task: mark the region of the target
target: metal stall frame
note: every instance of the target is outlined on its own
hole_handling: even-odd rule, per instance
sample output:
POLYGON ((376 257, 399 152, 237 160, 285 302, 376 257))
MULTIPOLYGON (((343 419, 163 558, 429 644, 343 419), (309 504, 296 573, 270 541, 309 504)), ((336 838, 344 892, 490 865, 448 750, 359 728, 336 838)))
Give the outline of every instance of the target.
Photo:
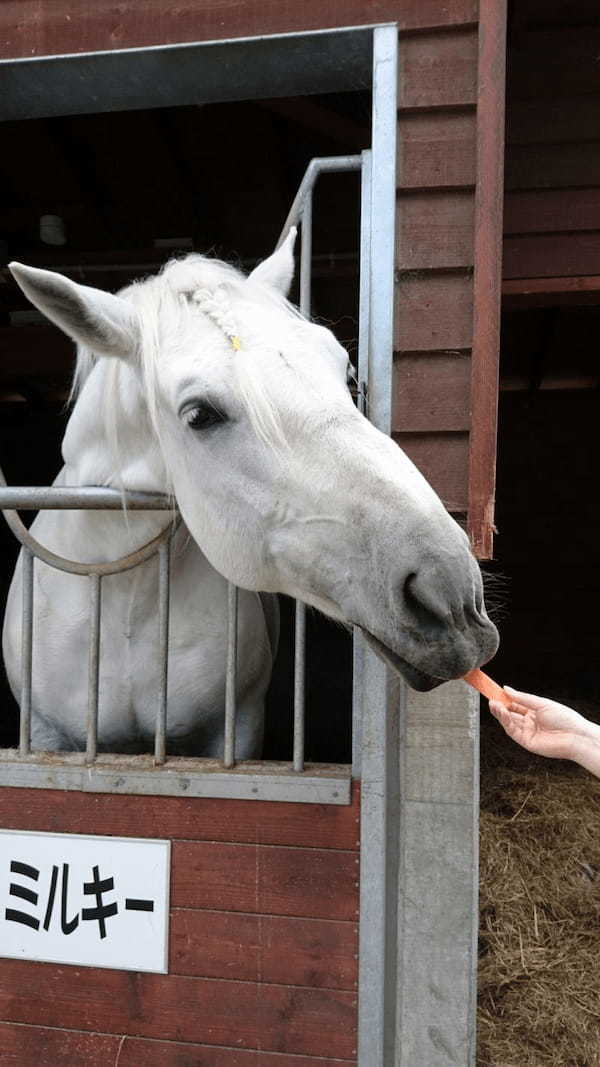
MULTIPOLYGON (((80 564, 54 556, 34 541, 13 508, 122 507, 122 493, 94 488, 8 488, 0 488, 0 504, 12 529, 23 546, 23 674, 19 752, 8 750, 0 753, 0 784, 111 792, 218 797, 342 804, 350 803, 351 768, 339 765, 304 765, 305 607, 297 604, 294 691, 294 745, 291 763, 234 763, 235 727, 236 590, 230 586, 226 690, 224 760, 218 761, 167 758, 165 741, 168 627, 168 568, 170 520, 158 539, 124 559, 106 565, 80 564), (131 757, 97 754, 99 644, 102 577, 138 564, 156 554, 159 559, 159 602, 158 640, 162 666, 157 705, 154 757, 131 757), (90 592, 87 733, 86 753, 38 756, 30 751, 33 566, 35 557, 71 573, 87 576, 90 592)), ((397 28, 392 25, 220 42, 1 62, 6 88, 0 111, 0 118, 15 118, 109 109, 117 106, 140 107, 198 99, 200 81, 204 99, 230 99, 268 95, 272 79, 285 77, 294 92, 373 87, 373 152, 378 179, 372 183, 371 153, 312 160, 284 225, 281 240, 293 224, 301 226, 300 303, 304 314, 311 314, 312 198, 320 174, 361 169, 361 255, 359 374, 362 383, 373 377, 373 418, 389 433, 393 296, 394 142, 396 103, 395 85, 381 76, 382 64, 396 68, 397 28), (152 77, 161 66, 170 77, 152 77), (198 58, 202 58, 203 76, 198 78, 198 58), (75 81, 82 92, 68 93, 75 81), (389 417, 381 417, 382 398, 389 417), (387 285, 382 283, 387 261, 387 285)), ((172 500, 127 493, 127 507, 173 509, 172 500)), ((357 662, 372 658, 357 636, 357 662)), ((356 731, 363 712, 353 717, 356 731)))

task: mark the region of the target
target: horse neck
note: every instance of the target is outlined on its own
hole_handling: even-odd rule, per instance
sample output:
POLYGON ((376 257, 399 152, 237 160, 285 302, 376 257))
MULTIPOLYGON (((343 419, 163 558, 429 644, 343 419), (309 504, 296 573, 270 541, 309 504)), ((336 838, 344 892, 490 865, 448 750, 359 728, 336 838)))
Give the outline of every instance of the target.
POLYGON ((62 445, 66 483, 76 485, 113 486, 121 489, 168 493, 168 478, 159 445, 151 424, 146 403, 136 371, 123 363, 101 358, 94 367, 83 385, 68 422, 62 445))

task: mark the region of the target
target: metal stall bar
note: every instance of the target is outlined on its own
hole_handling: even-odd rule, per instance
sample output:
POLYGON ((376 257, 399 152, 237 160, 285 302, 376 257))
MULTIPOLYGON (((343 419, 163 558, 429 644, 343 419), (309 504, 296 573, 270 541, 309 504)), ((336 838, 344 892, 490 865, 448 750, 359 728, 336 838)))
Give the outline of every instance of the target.
POLYGON ((168 689, 168 663, 169 617, 170 568, 170 540, 166 540, 160 546, 158 554, 159 578, 158 603, 158 659, 160 671, 156 727, 155 732, 155 751, 154 760, 157 765, 165 762, 166 756, 167 693, 168 689))
MULTIPOLYGON (((359 330, 357 372, 358 407, 363 414, 368 415, 369 335, 370 301, 371 212, 371 150, 365 150, 362 154, 360 222, 359 305, 359 330)), ((361 772, 362 730, 363 706, 365 697, 364 684, 364 665, 367 648, 366 642, 359 629, 355 627, 353 635, 352 759, 353 777, 360 778, 361 772)))
POLYGON ((225 695, 225 714, 223 767, 228 768, 234 767, 235 762, 236 708, 238 625, 238 587, 229 581, 228 586, 227 618, 226 688, 225 695))
MULTIPOLYGON (((323 173, 336 173, 360 170, 364 161, 362 155, 348 155, 331 157, 315 157, 310 161, 284 224, 276 247, 280 247, 293 226, 301 225, 300 288, 300 310, 308 319, 311 314, 313 193, 317 178, 323 173)), ((296 600, 295 611, 294 654, 294 691, 293 770, 300 773, 304 770, 306 640, 306 605, 296 600)))
POLYGON ((20 707, 20 725, 19 752, 22 757, 30 753, 31 739, 32 670, 33 636, 33 579, 34 557, 27 547, 22 549, 22 673, 20 707))
MULTIPOLYGON (((392 1067, 396 1062, 396 980, 398 835, 399 799, 398 764, 399 707, 403 688, 370 648, 362 649, 361 828, 359 956, 359 1017, 358 1062, 361 1067, 392 1067)), ((394 277, 394 246, 396 195, 396 156, 398 37, 396 25, 375 28, 373 40, 373 111, 370 203, 365 204, 370 220, 368 334, 363 339, 368 355, 368 395, 369 419, 383 432, 390 434, 393 355, 394 277)))
POLYGON ((90 585, 89 659, 88 664, 88 702, 87 721, 86 762, 91 763, 95 761, 97 753, 99 690, 100 642, 101 618, 101 575, 92 573, 89 577, 90 585))

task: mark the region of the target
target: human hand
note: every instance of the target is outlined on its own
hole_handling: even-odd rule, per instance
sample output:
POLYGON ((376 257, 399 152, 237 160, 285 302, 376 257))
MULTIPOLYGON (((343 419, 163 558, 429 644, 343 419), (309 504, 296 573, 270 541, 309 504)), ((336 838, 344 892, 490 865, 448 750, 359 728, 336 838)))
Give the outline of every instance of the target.
POLYGON ((530 752, 552 758, 573 759, 597 773, 589 764, 589 759, 585 758, 590 748, 597 750, 600 728, 569 707, 546 698, 521 692, 505 686, 505 691, 510 699, 508 707, 495 700, 490 700, 490 709, 510 737, 530 752))

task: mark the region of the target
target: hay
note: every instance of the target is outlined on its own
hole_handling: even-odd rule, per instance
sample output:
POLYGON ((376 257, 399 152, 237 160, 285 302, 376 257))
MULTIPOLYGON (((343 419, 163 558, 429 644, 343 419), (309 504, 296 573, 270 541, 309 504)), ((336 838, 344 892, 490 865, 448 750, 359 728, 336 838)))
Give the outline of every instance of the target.
POLYGON ((486 749, 482 777, 478 1067, 600 1067, 600 781, 571 764, 537 759, 508 744, 496 734, 486 749))

